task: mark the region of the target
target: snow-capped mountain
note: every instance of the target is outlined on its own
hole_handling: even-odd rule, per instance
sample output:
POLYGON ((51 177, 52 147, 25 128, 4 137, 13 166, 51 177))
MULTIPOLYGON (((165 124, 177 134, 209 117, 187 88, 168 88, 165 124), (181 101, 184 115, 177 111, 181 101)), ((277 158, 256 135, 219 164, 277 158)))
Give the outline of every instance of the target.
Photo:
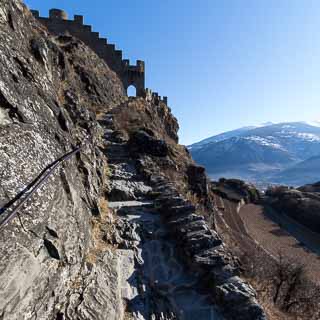
POLYGON ((320 127, 320 121, 318 120, 314 120, 316 121, 308 121, 302 122, 308 124, 312 126, 320 127))
POLYGON ((249 127, 244 127, 234 130, 230 131, 220 134, 210 137, 199 142, 191 145, 189 148, 191 150, 201 149, 203 147, 208 144, 225 140, 229 138, 240 136, 240 135, 249 131, 250 130, 257 128, 256 126, 247 126, 249 127))
MULTIPOLYGON (((189 148, 196 162, 205 166, 209 174, 212 178, 227 177, 234 177, 253 181, 276 182, 285 183, 285 179, 282 178, 281 172, 295 166, 308 159, 320 155, 320 123, 293 122, 291 123, 267 124, 268 125, 241 128, 208 138, 190 146, 189 148)), ((320 180, 320 172, 315 172, 313 181, 306 181, 311 182, 320 180)), ((294 181, 299 181, 298 177, 294 181)))

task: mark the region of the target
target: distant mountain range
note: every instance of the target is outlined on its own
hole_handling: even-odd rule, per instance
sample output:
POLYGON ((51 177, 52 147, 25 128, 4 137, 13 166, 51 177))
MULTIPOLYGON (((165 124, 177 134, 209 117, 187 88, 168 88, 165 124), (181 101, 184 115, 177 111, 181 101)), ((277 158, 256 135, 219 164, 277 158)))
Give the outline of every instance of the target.
POLYGON ((221 177, 232 178, 237 178, 265 185, 273 183, 288 184, 296 186, 320 181, 320 122, 309 123, 305 122, 291 122, 289 123, 281 123, 275 124, 269 123, 258 126, 253 126, 245 127, 223 133, 203 140, 188 147, 196 162, 205 166, 209 175, 213 179, 217 179, 221 177))

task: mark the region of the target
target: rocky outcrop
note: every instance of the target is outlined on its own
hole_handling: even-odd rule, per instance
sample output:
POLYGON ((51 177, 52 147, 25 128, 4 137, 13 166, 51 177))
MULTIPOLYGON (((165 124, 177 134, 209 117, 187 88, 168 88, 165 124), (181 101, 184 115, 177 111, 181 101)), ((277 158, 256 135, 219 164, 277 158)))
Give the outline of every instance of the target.
POLYGON ((305 185, 298 188, 296 189, 302 192, 309 192, 316 193, 320 193, 320 182, 315 182, 317 183, 309 184, 305 185))
POLYGON ((221 197, 229 200, 235 202, 254 203, 258 202, 261 198, 261 195, 258 189, 254 185, 238 179, 227 179, 221 178, 219 181, 211 183, 211 188, 214 193, 221 197))
POLYGON ((159 157, 165 157, 169 154, 169 149, 165 141, 164 140, 156 139, 152 131, 151 132, 150 130, 148 134, 145 130, 138 130, 140 131, 133 132, 131 136, 129 141, 130 147, 132 152, 136 154, 141 154, 141 153, 159 157))
POLYGON ((307 185, 296 189, 284 186, 274 187, 269 188, 266 193, 267 198, 267 202, 280 214, 285 214, 294 219, 301 224, 305 226, 311 230, 315 232, 320 233, 320 195, 318 191, 318 184, 313 185, 307 185))
POLYGON ((161 179, 154 178, 153 181, 155 188, 161 195, 157 198, 156 202, 163 215, 163 218, 169 226, 172 237, 176 240, 181 251, 181 255, 192 270, 198 274, 198 278, 202 280, 203 285, 211 293, 214 300, 222 309, 227 317, 231 319, 245 320, 256 319, 266 319, 263 309, 257 302, 255 293, 252 287, 248 284, 242 281, 237 275, 237 261, 229 254, 224 246, 220 237, 215 231, 209 228, 203 216, 199 215, 196 209, 190 202, 185 200, 172 186, 171 184, 161 179))
POLYGON ((188 166, 187 170, 187 174, 188 180, 190 187, 195 194, 199 197, 207 197, 209 193, 209 182, 206 175, 204 167, 199 166, 192 164, 188 166))

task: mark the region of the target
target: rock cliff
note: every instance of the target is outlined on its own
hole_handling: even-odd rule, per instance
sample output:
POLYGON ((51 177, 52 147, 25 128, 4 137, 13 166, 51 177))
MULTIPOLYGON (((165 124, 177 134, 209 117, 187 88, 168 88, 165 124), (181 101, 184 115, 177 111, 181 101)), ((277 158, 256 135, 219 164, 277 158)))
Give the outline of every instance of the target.
POLYGON ((269 188, 266 193, 268 202, 280 215, 285 214, 309 229, 314 232, 320 233, 320 215, 319 211, 320 207, 319 182, 318 183, 306 185, 298 188, 297 189, 285 186, 277 186, 269 188))
POLYGON ((38 175, 63 155, 80 145, 82 150, 61 165, 22 207, 17 217, 0 229, 0 318, 4 320, 51 319, 109 319, 266 319, 264 312, 256 300, 254 290, 239 277, 237 259, 231 255, 215 230, 214 216, 217 211, 204 170, 194 164, 186 148, 178 144, 178 123, 165 103, 148 95, 144 98, 127 98, 121 80, 98 56, 80 41, 66 34, 53 36, 36 20, 25 6, 18 0, 0 0, 0 178, 0 222, 9 214, 12 207, 28 189, 38 175))

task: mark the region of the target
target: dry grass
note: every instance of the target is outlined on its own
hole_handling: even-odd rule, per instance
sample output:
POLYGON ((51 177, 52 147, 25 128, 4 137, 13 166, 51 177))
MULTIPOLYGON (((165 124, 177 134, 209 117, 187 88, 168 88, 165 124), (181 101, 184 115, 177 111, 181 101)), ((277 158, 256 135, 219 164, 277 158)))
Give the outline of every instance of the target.
POLYGON ((100 213, 100 217, 94 217, 91 223, 92 245, 91 249, 88 252, 85 259, 88 262, 94 264, 96 263, 97 259, 101 254, 107 250, 114 250, 115 248, 103 240, 105 235, 108 231, 112 232, 112 224, 115 220, 113 216, 112 212, 108 207, 108 203, 105 198, 101 198, 99 202, 100 213))
MULTIPOLYGON (((275 289, 275 276, 273 270, 277 268, 277 261, 276 257, 280 247, 289 259, 293 250, 299 250, 299 254, 295 254, 296 258, 303 256, 301 252, 302 248, 291 242, 287 244, 288 235, 283 233, 274 232, 274 225, 263 216, 260 212, 256 212, 250 205, 242 209, 238 215, 236 206, 231 206, 227 201, 223 201, 225 208, 221 217, 218 215, 216 220, 220 234, 225 242, 235 255, 241 257, 243 272, 242 276, 254 287, 257 293, 259 301, 268 315, 268 319, 273 320, 284 319, 288 320, 309 319, 318 319, 316 315, 312 315, 313 311, 308 310, 314 306, 304 302, 306 296, 311 302, 312 295, 309 288, 299 287, 297 290, 300 301, 298 309, 293 309, 288 312, 284 312, 280 300, 275 304, 273 300, 275 289), (265 224, 271 225, 271 229, 265 227, 265 224), (269 238, 274 236, 274 240, 269 238), (266 235, 266 239, 262 238, 266 235), (245 227, 242 223, 245 222, 245 227), (306 312, 302 311, 306 309, 306 312)), ((308 261, 307 256, 303 260, 308 261)))
POLYGON ((266 216, 264 212, 264 208, 253 205, 247 205, 241 209, 239 215, 245 223, 247 229, 251 236, 259 242, 263 248, 264 248, 271 254, 276 257, 281 250, 288 260, 289 259, 298 263, 302 261, 307 262, 306 270, 309 278, 316 283, 319 281, 320 275, 320 270, 319 257, 317 254, 310 251, 295 238, 266 216))
POLYGON ((185 196, 187 200, 189 200, 194 206, 198 206, 199 202, 200 202, 198 196, 194 193, 190 191, 188 191, 185 196))
POLYGON ((105 116, 105 112, 102 110, 98 110, 94 113, 96 113, 96 119, 99 120, 103 120, 104 116, 105 116))
POLYGON ((107 163, 104 167, 104 177, 106 178, 111 177, 112 173, 111 169, 107 163))
POLYGON ((132 314, 126 311, 125 310, 124 317, 123 319, 126 320, 134 320, 134 318, 132 314))

